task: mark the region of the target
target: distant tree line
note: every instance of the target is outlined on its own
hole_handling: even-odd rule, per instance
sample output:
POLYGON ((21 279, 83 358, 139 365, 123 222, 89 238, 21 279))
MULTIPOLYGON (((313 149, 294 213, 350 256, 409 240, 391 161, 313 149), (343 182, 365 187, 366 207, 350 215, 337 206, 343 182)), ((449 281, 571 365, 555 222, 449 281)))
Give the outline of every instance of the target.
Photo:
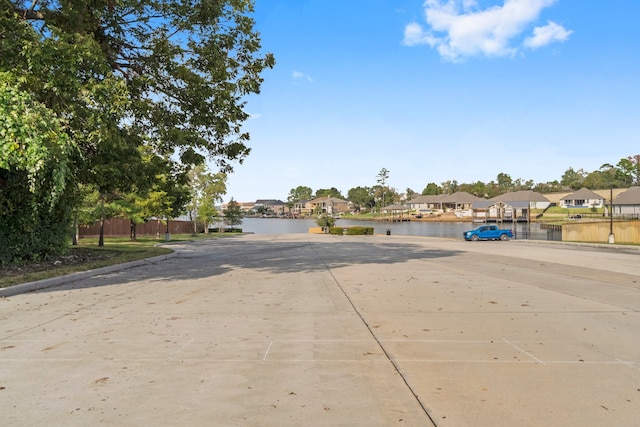
POLYGON ((318 197, 327 196, 350 200, 358 209, 367 210, 373 210, 383 205, 389 205, 413 199, 419 195, 429 195, 452 194, 456 192, 466 192, 481 198, 491 198, 509 192, 525 190, 531 190, 541 193, 549 193, 565 191, 573 191, 583 188, 595 189, 616 188, 626 188, 636 185, 640 185, 640 154, 621 159, 616 165, 604 164, 597 170, 590 172, 581 169, 575 170, 571 167, 565 171, 560 180, 542 183, 536 183, 532 180, 525 180, 521 178, 514 179, 506 173, 499 173, 495 179, 487 183, 479 181, 471 183, 460 183, 456 180, 449 180, 438 184, 431 182, 427 184, 420 194, 408 187, 403 194, 396 189, 386 186, 386 181, 389 177, 390 172, 383 168, 377 176, 377 184, 372 186, 360 186, 349 189, 345 198, 337 188, 316 190, 315 194, 310 187, 300 186, 291 190, 287 199, 288 203, 291 207, 294 203, 318 197))

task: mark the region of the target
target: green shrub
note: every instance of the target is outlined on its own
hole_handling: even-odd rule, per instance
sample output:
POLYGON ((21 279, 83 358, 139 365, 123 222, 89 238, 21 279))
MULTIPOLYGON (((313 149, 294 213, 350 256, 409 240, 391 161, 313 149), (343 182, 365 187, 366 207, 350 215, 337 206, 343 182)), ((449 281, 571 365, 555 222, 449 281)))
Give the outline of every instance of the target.
POLYGON ((328 215, 324 214, 317 218, 316 222, 318 226, 323 227, 331 227, 335 226, 336 220, 336 219, 328 215))
POLYGON ((330 227, 329 230, 329 234, 336 235, 343 235, 343 232, 344 228, 342 227, 330 227))
POLYGON ((64 192, 51 207, 49 203, 37 195, 28 191, 26 172, 12 170, 0 169, 0 181, 5 183, 0 189, 0 265, 17 264, 33 261, 45 260, 50 257, 60 255, 67 251, 71 234, 70 219, 70 214, 72 202, 69 192, 64 192))
POLYGON ((335 235, 373 235, 374 229, 373 227, 354 226, 350 227, 332 227, 329 229, 329 233, 335 235))
POLYGON ((374 233, 374 228, 372 227, 355 226, 347 228, 347 235, 373 235, 374 233))

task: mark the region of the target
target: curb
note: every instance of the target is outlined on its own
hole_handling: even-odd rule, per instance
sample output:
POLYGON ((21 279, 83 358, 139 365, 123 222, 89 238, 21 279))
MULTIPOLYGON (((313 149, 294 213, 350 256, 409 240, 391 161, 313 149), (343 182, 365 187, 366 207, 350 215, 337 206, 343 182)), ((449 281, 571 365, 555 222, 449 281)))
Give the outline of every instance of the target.
POLYGON ((177 253, 173 251, 172 253, 125 263, 84 271, 74 273, 66 275, 32 282, 24 283, 3 288, 0 288, 0 297, 7 297, 35 291, 47 288, 59 286, 71 282, 91 277, 97 275, 128 269, 147 264, 151 264, 175 257, 177 253))

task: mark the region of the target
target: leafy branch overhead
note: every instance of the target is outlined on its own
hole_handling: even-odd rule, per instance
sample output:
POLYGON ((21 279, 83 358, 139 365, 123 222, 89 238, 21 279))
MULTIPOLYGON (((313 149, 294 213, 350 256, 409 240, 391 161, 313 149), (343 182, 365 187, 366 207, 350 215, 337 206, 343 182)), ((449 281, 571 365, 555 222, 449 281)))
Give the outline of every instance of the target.
MULTIPOLYGON (((48 39, 63 39, 81 49, 75 53, 80 56, 91 49, 76 43, 89 37, 97 44, 106 68, 98 69, 95 62, 86 62, 93 69, 79 69, 88 79, 109 79, 108 72, 125 82, 129 97, 124 120, 134 128, 134 133, 151 136, 150 142, 159 153, 171 154, 176 150, 183 163, 199 163, 206 157, 215 160, 222 170, 229 171, 233 161, 241 162, 251 150, 245 145, 250 136, 240 128, 249 115, 244 111, 246 95, 260 92, 262 70, 275 65, 273 54, 261 54, 261 43, 250 14, 253 10, 253 0, 202 0, 198 1, 168 0, 99 0, 88 2, 84 0, 54 1, 43 0, 21 1, 0 0, 5 10, 13 10, 13 17, 29 23, 40 35, 37 45, 41 45, 48 39), (68 40, 69 35, 74 35, 74 40, 68 40)), ((94 50, 89 57, 96 58, 98 53, 94 50)))

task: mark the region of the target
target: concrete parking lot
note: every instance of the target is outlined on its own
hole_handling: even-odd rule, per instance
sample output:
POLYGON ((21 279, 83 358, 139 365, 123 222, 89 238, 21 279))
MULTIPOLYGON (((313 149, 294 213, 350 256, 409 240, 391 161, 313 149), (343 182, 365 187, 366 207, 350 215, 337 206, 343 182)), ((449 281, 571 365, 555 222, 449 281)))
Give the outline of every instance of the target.
POLYGON ((78 279, 63 285, 0 299, 0 426, 86 425, 321 426, 631 426, 640 423, 640 252, 636 248, 525 242, 477 242, 405 236, 340 236, 293 234, 289 235, 248 235, 236 238, 172 245, 177 256, 157 262, 78 279))

